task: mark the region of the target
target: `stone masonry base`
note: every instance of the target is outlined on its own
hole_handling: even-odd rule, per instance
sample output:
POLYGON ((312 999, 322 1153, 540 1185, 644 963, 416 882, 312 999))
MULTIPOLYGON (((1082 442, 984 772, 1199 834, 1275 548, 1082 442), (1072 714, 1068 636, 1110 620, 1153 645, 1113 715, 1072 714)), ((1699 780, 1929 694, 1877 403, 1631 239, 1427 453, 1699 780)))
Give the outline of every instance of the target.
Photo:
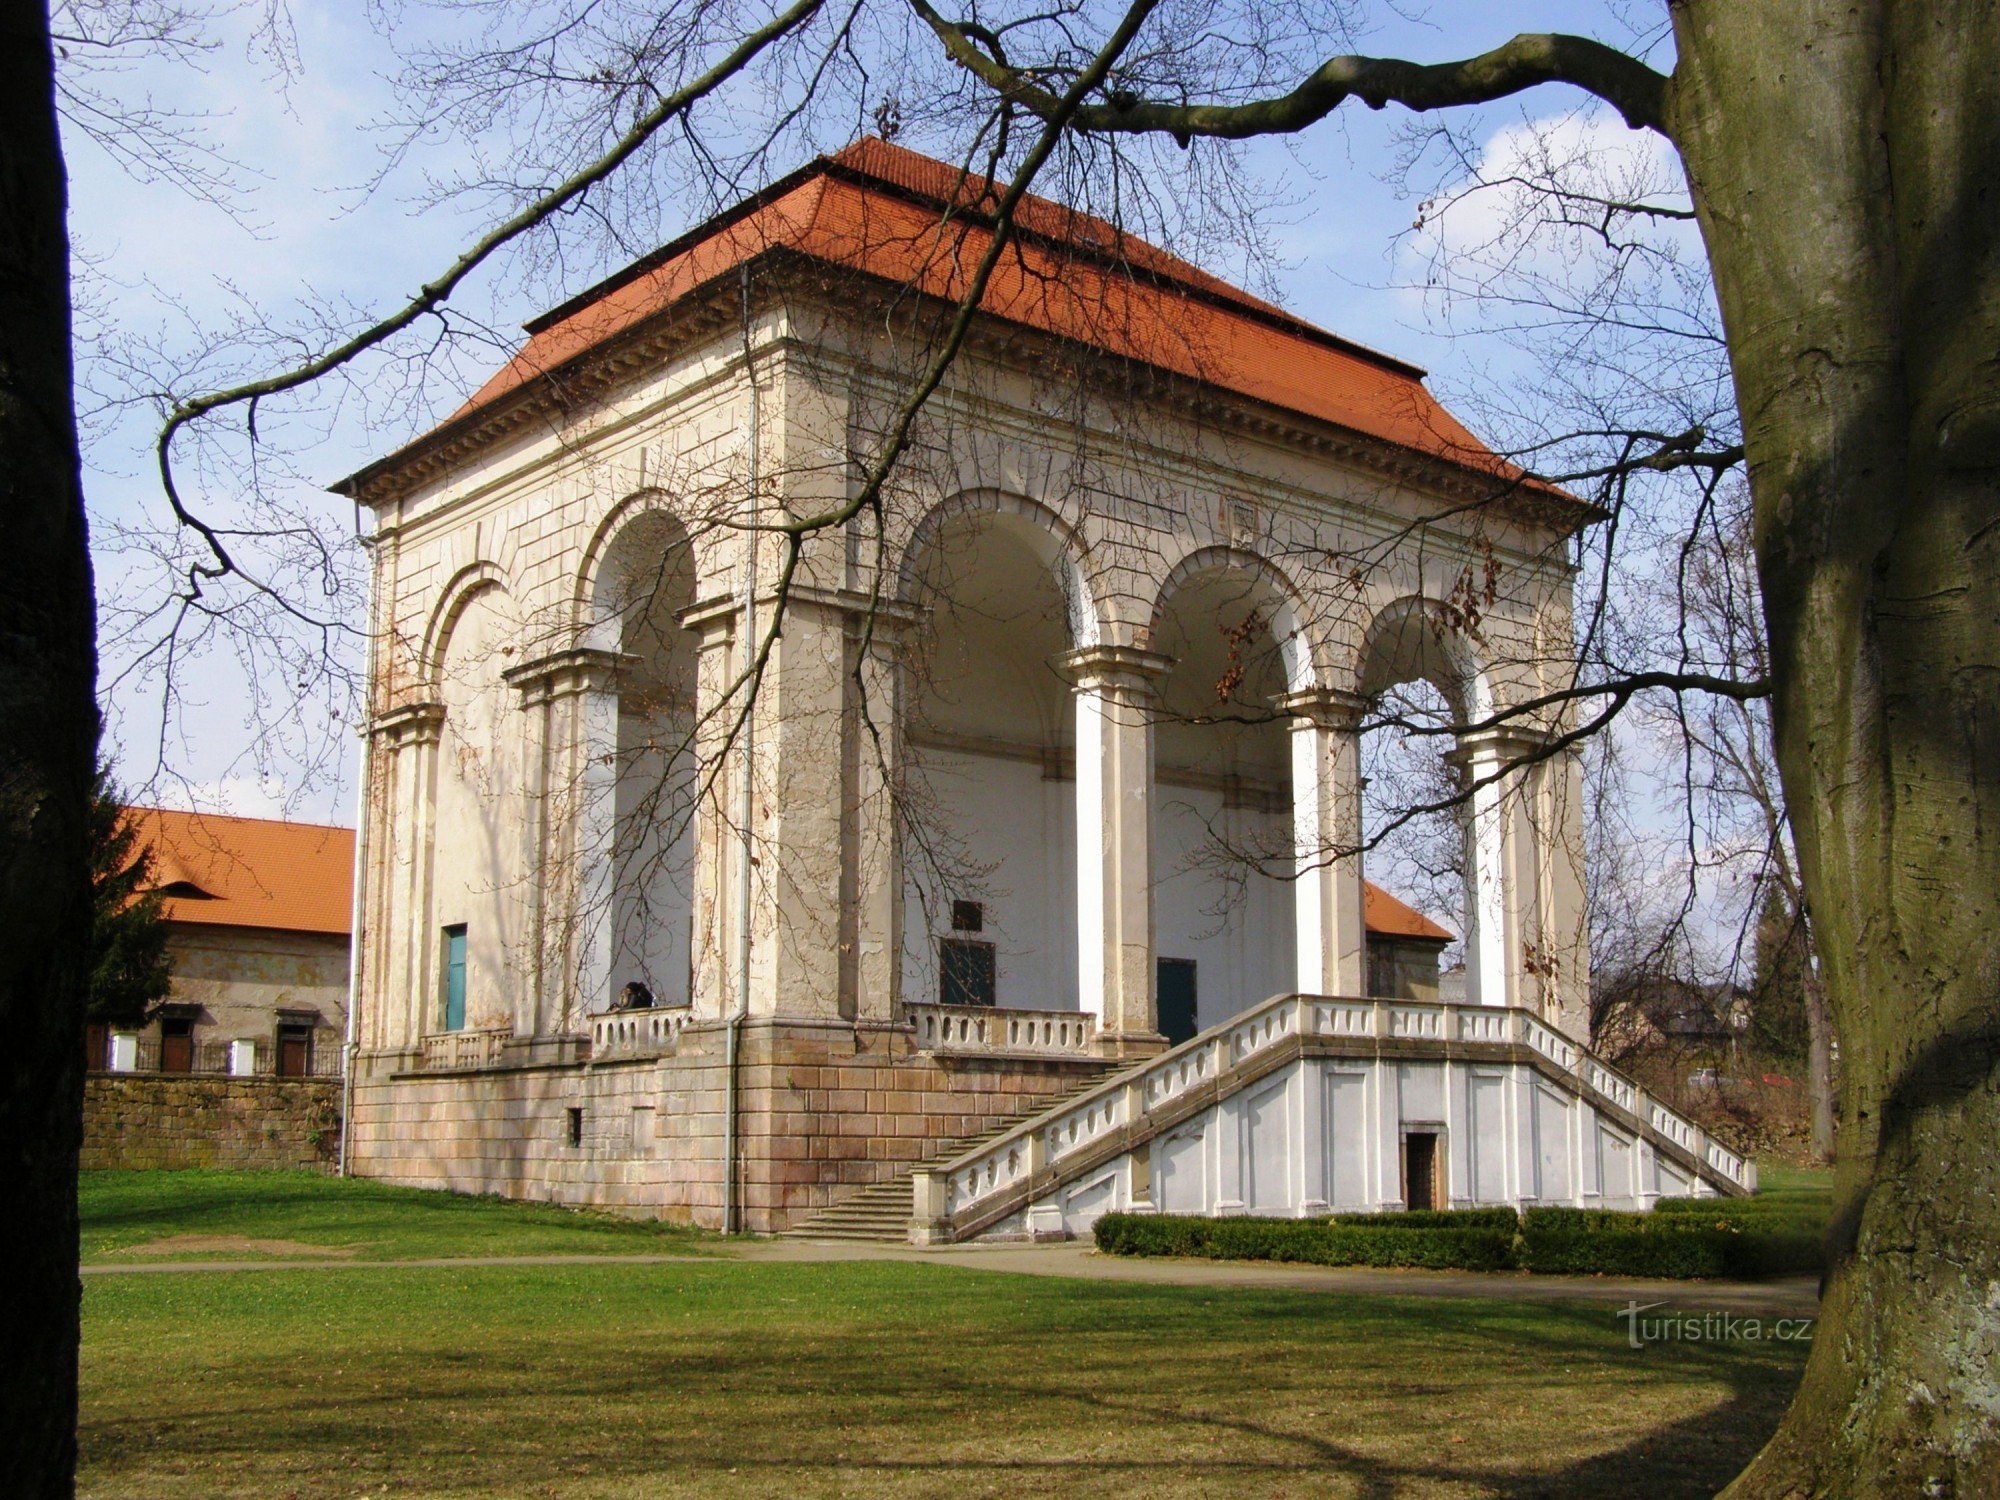
MULTIPOLYGON (((350 1161, 355 1174, 412 1185, 593 1206, 719 1228, 723 1224, 726 1027, 709 1022, 688 1027, 671 1055, 651 1059, 442 1071, 409 1071, 406 1055, 362 1056, 356 1071, 350 1161)), ((781 1232, 817 1209, 1004 1118, 1058 1096, 1105 1066, 1089 1060, 941 1057, 915 1051, 907 1027, 763 1020, 743 1025, 737 1071, 739 1226, 752 1232, 781 1232)))

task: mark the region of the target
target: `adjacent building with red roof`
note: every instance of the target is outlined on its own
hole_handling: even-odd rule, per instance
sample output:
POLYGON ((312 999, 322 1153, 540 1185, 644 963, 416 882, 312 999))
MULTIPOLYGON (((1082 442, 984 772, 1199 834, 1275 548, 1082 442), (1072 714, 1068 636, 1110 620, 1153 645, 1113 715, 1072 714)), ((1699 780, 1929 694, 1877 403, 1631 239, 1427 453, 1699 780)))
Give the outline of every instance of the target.
POLYGON ((138 1034, 91 1036, 92 1066, 120 1071, 321 1077, 339 1071, 347 1011, 355 833, 343 827, 133 806, 126 815, 153 856, 153 887, 163 894, 173 974, 173 991, 138 1034))

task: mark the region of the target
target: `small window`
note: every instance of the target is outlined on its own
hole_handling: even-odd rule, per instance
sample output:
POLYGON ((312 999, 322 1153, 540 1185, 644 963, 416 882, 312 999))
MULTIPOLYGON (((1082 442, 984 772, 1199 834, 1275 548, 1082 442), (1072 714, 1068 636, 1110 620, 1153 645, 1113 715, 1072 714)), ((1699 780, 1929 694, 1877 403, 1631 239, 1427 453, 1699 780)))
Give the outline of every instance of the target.
POLYGON ((583 1142, 584 1130, 584 1109, 580 1107, 569 1107, 566 1112, 567 1119, 566 1126, 568 1145, 573 1148, 580 1148, 583 1142))
POLYGON ((953 930, 958 932, 975 933, 983 931, 983 903, 970 900, 953 900, 951 910, 951 923, 953 930))
POLYGON ((996 1005, 996 960, 994 944, 986 942, 956 938, 941 939, 941 999, 944 1004, 990 1006, 996 1005))
POLYGON ((185 1017, 164 1017, 161 1021, 160 1071, 174 1073, 191 1073, 194 1066, 193 1019, 185 1017))
POLYGON ((466 981, 467 927, 461 923, 444 927, 444 1031, 464 1030, 466 1009, 466 981))
POLYGON ((109 1067, 110 1039, 110 1029, 107 1023, 90 1023, 86 1026, 85 1053, 87 1071, 103 1071, 109 1067))

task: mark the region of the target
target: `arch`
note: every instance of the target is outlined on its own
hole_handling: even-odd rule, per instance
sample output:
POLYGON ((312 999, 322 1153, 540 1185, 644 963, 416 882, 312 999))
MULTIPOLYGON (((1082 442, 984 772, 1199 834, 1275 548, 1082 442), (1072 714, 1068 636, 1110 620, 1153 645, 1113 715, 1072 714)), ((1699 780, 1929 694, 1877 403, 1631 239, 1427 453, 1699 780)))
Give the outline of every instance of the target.
POLYGON ((692 539, 682 518, 670 506, 668 494, 660 489, 649 487, 631 493, 611 506, 590 535, 575 577, 570 602, 570 624, 578 644, 615 649, 616 643, 593 638, 605 623, 598 613, 607 587, 606 563, 618 542, 632 526, 656 516, 671 524, 680 544, 692 548, 692 539))
POLYGON ((1354 679, 1362 696, 1372 699, 1401 684, 1423 679, 1438 687, 1462 722, 1479 722, 1493 712, 1493 691, 1488 666, 1472 639, 1450 625, 1440 600, 1422 595, 1404 595, 1375 611, 1362 635, 1354 663, 1354 679))
POLYGON ((1302 692, 1317 686, 1319 677, 1312 640, 1307 631, 1303 594, 1281 568, 1256 553, 1224 544, 1200 547, 1182 557, 1166 574, 1157 592, 1150 617, 1149 638, 1159 640, 1176 594, 1194 580, 1212 573, 1233 572, 1248 576, 1269 607, 1268 626, 1279 647, 1288 692, 1302 692))
POLYGON ((427 620, 420 641, 417 676, 430 696, 436 697, 441 685, 441 669, 450 638, 466 608, 474 597, 495 589, 511 602, 512 594, 507 578, 498 566, 482 559, 460 569, 442 587, 427 620))
POLYGON ((989 516, 1009 524, 1009 534, 1024 542, 1055 576, 1065 604, 1073 644, 1079 648, 1099 644, 1106 629, 1087 572, 1087 550, 1078 531, 1049 507, 1019 494, 995 489, 975 489, 961 492, 935 505, 917 525, 903 550, 898 575, 897 598, 913 603, 920 587, 920 570, 950 524, 967 518, 989 516))

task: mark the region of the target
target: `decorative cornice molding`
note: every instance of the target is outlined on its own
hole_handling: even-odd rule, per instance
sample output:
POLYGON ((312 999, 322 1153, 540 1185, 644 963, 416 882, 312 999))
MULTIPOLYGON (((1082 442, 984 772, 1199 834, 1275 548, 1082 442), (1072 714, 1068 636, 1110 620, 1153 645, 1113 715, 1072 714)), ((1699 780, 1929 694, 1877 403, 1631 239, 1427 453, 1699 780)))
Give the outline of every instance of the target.
POLYGON ((1362 695, 1330 687, 1316 687, 1282 695, 1276 699, 1277 708, 1293 716, 1295 730, 1326 729, 1350 732, 1357 730, 1373 700, 1362 695))
POLYGON ((442 702, 424 701, 399 706, 376 716, 367 727, 368 735, 383 742, 385 748, 395 751, 410 745, 435 744, 440 738, 447 710, 442 702))
POLYGON ((539 703, 566 695, 615 690, 619 675, 638 660, 632 656, 603 648, 571 647, 513 666, 502 673, 503 680, 520 692, 525 704, 539 703))
POLYGON ((1176 664, 1175 657, 1134 647, 1100 644, 1067 652, 1052 659, 1054 667, 1079 690, 1111 686, 1133 692, 1153 693, 1176 664))

